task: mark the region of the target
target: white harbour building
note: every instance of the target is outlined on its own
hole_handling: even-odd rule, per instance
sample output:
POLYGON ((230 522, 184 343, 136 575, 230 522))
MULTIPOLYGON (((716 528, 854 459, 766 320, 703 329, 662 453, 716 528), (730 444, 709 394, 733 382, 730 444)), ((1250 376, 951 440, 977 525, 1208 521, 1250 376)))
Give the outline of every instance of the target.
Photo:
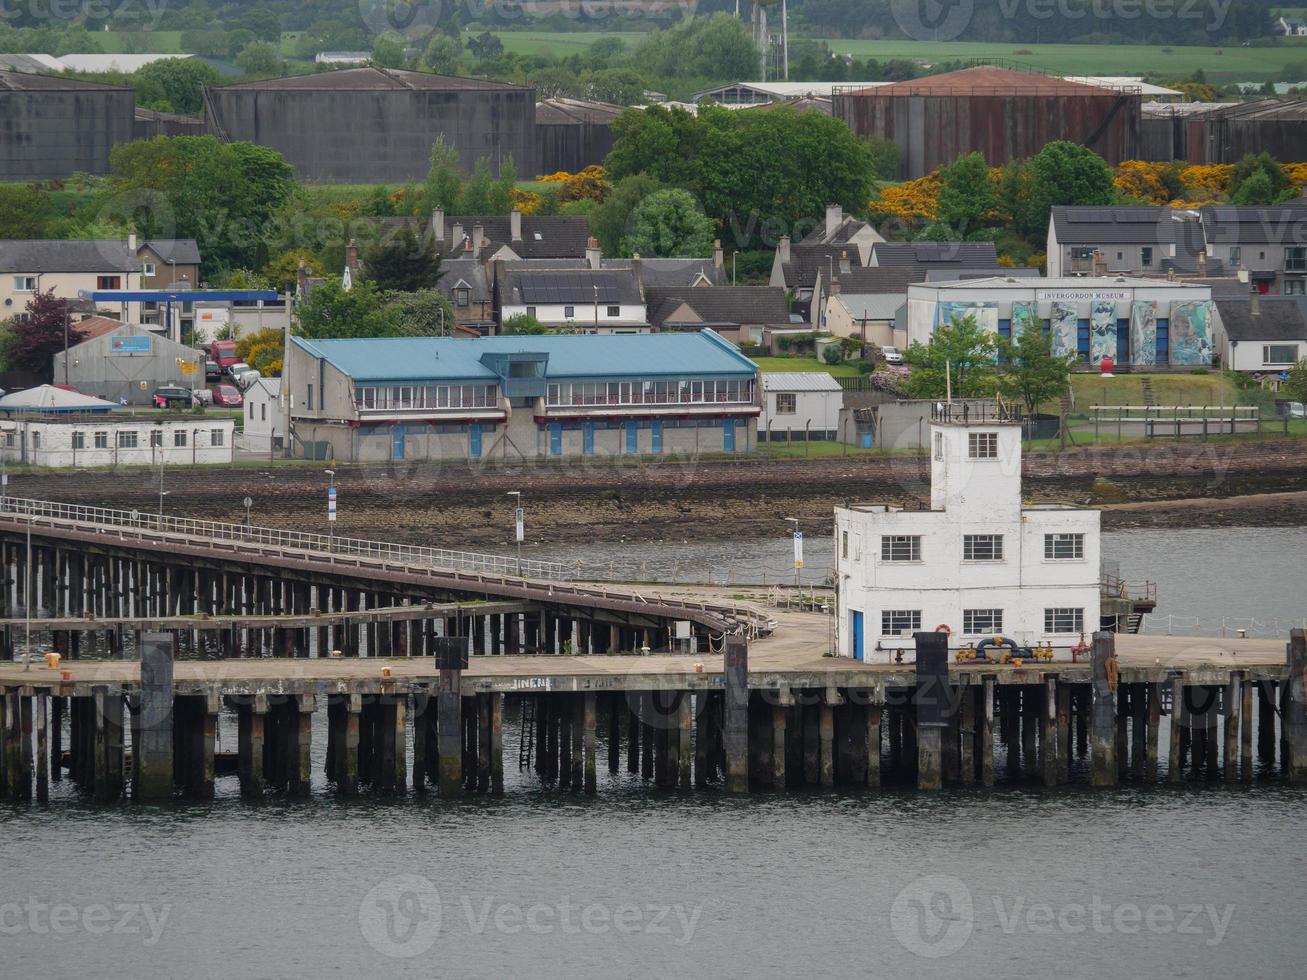
POLYGON ((1048 644, 1061 656, 1100 627, 1100 511, 1064 505, 1023 503, 1021 496, 1021 427, 1017 419, 991 407, 979 412, 956 405, 937 404, 932 414, 930 510, 913 510, 886 504, 853 504, 835 509, 835 568, 837 584, 836 653, 871 662, 914 647, 914 631, 948 629, 953 648, 1000 636, 1014 641, 1018 649, 1048 644))

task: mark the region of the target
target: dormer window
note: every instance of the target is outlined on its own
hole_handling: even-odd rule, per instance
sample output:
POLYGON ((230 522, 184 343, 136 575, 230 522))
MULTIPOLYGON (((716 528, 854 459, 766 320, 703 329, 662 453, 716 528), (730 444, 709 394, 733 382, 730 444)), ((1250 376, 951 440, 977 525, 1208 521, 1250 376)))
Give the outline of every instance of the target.
POLYGON ((467 287, 458 287, 455 292, 457 305, 461 307, 466 307, 470 305, 470 289, 467 287))

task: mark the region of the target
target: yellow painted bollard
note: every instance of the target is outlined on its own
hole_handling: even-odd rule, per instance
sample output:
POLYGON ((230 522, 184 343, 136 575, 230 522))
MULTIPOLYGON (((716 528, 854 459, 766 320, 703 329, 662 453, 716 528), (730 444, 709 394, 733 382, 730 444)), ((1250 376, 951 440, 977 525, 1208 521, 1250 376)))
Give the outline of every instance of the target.
POLYGON ((46 665, 47 669, 55 670, 59 669, 62 654, 52 651, 45 654, 46 665))

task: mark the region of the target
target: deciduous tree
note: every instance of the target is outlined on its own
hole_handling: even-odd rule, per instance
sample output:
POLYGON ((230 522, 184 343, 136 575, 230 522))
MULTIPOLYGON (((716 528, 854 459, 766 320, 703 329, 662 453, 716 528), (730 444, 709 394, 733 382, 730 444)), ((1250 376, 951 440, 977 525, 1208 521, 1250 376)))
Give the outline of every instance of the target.
POLYGON ((913 398, 941 398, 951 391, 953 397, 983 397, 995 394, 995 355, 996 347, 994 335, 980 326, 971 314, 938 326, 929 344, 913 343, 904 353, 904 359, 912 368, 906 387, 913 398))

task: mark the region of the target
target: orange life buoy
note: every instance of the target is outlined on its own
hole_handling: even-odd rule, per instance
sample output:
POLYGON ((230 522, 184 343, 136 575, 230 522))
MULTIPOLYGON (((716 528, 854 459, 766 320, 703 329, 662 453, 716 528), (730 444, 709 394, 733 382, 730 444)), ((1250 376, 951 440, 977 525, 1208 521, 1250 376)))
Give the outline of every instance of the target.
POLYGON ((941 623, 935 627, 935 632, 942 632, 947 635, 951 635, 952 631, 950 627, 946 624, 941 623))

